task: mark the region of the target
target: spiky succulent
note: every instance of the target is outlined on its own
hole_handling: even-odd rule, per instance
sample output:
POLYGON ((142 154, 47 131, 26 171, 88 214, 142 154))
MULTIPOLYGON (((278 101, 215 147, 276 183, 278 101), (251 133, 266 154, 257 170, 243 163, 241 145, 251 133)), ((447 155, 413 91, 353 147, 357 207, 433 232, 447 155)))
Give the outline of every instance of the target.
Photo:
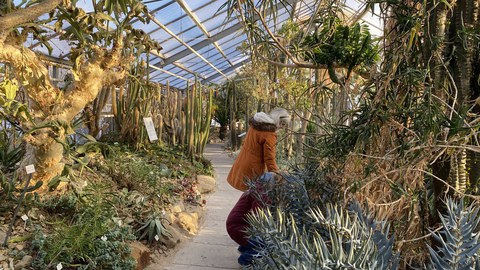
POLYGON ((440 216, 443 227, 439 232, 433 232, 432 234, 435 240, 439 245, 435 248, 428 246, 431 262, 430 269, 460 270, 461 269, 480 269, 480 263, 478 253, 480 246, 479 239, 478 226, 480 222, 480 217, 478 216, 479 208, 471 205, 465 209, 463 200, 455 201, 450 198, 446 201, 447 210, 447 214, 440 216))

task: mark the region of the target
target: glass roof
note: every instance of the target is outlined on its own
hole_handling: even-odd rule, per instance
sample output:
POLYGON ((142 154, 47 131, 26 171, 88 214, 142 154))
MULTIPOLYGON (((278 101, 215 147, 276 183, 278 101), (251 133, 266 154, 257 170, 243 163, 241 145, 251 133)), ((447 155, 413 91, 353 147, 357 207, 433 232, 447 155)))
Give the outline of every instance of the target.
MULTIPOLYGON (((188 81, 193 81, 196 75, 202 82, 219 84, 235 74, 240 67, 250 61, 249 57, 240 52, 238 48, 246 39, 246 35, 242 31, 242 25, 236 17, 227 20, 226 10, 219 10, 226 0, 148 0, 143 2, 155 18, 147 24, 137 21, 133 27, 141 29, 150 34, 152 38, 158 41, 163 48, 159 54, 150 54, 151 74, 149 79, 165 84, 168 79, 170 85, 181 89, 185 88, 188 81)), ((314 0, 290 0, 295 6, 297 20, 307 18, 314 10, 314 0)), ((374 36, 382 35, 378 19, 368 13, 361 19, 370 25, 370 30, 374 36)), ((365 0, 345 0, 345 13, 354 14, 365 5, 365 0)), ((57 39, 52 54, 61 58, 68 54, 68 44, 57 39)), ((89 1, 81 0, 77 3, 87 10, 92 9, 89 1)), ((285 11, 280 10, 278 18, 282 21, 289 17, 285 11)), ((282 25, 269 25, 273 32, 282 25)), ((35 46, 35 41, 29 39, 27 46, 35 46)), ((37 46, 36 50, 46 52, 45 48, 37 46)))

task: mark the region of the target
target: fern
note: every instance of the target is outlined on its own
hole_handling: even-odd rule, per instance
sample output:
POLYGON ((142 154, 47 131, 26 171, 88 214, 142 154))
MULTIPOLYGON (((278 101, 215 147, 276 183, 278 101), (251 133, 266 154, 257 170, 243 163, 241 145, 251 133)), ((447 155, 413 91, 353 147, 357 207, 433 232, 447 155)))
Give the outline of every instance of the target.
POLYGON ((464 269, 480 269, 480 262, 477 254, 480 247, 480 243, 478 242, 479 236, 477 229, 480 221, 478 214, 479 209, 472 206, 465 209, 463 201, 456 202, 449 198, 446 203, 447 207, 447 214, 441 216, 441 220, 443 227, 442 231, 432 233, 433 237, 440 245, 436 248, 428 247, 430 255, 431 269, 457 270, 464 269))

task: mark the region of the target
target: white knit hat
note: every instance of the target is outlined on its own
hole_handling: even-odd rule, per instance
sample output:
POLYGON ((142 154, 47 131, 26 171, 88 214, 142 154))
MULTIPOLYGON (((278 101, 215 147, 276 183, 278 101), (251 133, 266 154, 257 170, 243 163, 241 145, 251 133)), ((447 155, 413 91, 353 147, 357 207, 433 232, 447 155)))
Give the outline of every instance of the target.
POLYGON ((279 127, 280 127, 281 123, 286 123, 284 124, 288 125, 290 121, 290 116, 287 110, 282 108, 274 108, 274 109, 270 111, 269 115, 274 121, 276 126, 279 127))

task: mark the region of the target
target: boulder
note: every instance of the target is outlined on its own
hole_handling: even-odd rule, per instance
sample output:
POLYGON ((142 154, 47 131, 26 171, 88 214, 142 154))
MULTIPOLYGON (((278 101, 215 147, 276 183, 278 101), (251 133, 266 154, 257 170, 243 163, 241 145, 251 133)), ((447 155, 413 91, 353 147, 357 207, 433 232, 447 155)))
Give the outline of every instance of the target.
POLYGON ((178 213, 178 217, 177 222, 179 226, 187 231, 192 234, 197 234, 198 230, 198 215, 197 213, 193 213, 181 212, 182 213, 178 213))
POLYGON ((14 269, 17 270, 29 267, 33 261, 33 257, 28 255, 25 255, 20 261, 15 264, 14 269))
POLYGON ((137 262, 135 270, 142 270, 146 268, 150 262, 150 256, 151 252, 148 247, 141 243, 137 241, 130 243, 129 245, 131 249, 131 255, 135 260, 137 262))
POLYGON ((216 181, 214 177, 203 175, 198 175, 197 178, 198 185, 197 187, 198 191, 202 194, 209 193, 215 190, 216 185, 216 181))
POLYGON ((162 238, 160 240, 163 245, 168 249, 172 249, 182 241, 183 235, 174 227, 170 225, 168 225, 167 224, 166 229, 170 234, 170 236, 168 236, 162 235, 162 238))
POLYGON ((177 213, 181 212, 185 210, 185 207, 182 201, 181 201, 177 203, 171 207, 172 214, 173 213, 177 213))
POLYGON ((0 244, 3 244, 6 236, 6 232, 1 229, 0 230, 0 244))

